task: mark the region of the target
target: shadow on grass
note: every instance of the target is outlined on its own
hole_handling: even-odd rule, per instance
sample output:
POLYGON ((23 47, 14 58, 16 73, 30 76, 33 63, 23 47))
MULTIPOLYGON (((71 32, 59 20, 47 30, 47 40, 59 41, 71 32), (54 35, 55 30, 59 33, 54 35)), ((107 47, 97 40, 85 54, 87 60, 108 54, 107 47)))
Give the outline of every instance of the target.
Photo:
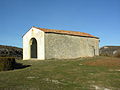
POLYGON ((21 69, 26 68, 32 66, 30 65, 24 65, 21 63, 17 63, 16 61, 14 68, 15 69, 21 69))

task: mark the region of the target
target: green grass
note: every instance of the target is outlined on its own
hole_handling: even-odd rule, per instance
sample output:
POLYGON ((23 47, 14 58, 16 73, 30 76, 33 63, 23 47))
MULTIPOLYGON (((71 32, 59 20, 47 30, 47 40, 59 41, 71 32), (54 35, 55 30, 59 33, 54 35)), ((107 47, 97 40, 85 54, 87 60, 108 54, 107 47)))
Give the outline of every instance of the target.
MULTIPOLYGON (((106 89, 115 90, 119 90, 120 88, 120 65, 116 64, 114 67, 114 65, 110 65, 110 66, 105 63, 101 65, 95 65, 89 64, 95 62, 96 62, 101 60, 102 62, 112 58, 106 57, 97 57, 93 58, 87 58, 71 60, 53 60, 35 61, 16 61, 25 65, 31 65, 31 66, 26 68, 13 70, 9 71, 4 71, 0 72, 0 90, 4 89, 7 90, 49 90, 95 90, 97 89, 102 90, 106 89)), ((113 58, 112 57, 113 62, 115 60, 120 61, 119 59, 113 58)))

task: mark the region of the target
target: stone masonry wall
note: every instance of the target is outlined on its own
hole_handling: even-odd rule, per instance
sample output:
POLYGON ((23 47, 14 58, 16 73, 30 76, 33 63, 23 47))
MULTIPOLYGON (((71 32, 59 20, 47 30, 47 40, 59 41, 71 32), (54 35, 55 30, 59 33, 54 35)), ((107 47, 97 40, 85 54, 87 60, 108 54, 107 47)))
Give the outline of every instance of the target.
POLYGON ((45 59, 50 59, 54 58, 61 59, 69 59, 73 58, 86 57, 91 57, 97 55, 99 55, 99 39, 94 38, 90 38, 77 36, 64 35, 60 34, 50 33, 45 33, 45 59))

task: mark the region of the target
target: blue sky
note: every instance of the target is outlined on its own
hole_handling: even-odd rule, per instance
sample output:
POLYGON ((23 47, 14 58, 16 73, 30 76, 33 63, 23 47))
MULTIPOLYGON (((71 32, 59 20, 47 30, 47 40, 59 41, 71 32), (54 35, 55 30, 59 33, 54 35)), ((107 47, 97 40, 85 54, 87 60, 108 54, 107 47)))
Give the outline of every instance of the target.
POLYGON ((110 45, 120 45, 120 0, 0 0, 0 44, 5 45, 9 45, 13 46, 22 47, 22 35, 26 32, 33 26, 44 28, 54 29, 67 30, 77 31, 89 33, 96 36, 100 37, 101 41, 100 44, 100 48, 101 46, 110 45))

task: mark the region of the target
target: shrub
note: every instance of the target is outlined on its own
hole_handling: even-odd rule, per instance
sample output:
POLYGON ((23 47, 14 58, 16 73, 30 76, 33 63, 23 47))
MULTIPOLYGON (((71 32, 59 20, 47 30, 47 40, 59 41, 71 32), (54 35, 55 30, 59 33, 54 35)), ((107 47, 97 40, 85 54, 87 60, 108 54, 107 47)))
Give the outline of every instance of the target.
POLYGON ((15 58, 11 57, 0 57, 0 71, 2 71, 13 70, 15 65, 15 58))
POLYGON ((117 51, 114 56, 120 58, 120 49, 118 50, 117 51))

